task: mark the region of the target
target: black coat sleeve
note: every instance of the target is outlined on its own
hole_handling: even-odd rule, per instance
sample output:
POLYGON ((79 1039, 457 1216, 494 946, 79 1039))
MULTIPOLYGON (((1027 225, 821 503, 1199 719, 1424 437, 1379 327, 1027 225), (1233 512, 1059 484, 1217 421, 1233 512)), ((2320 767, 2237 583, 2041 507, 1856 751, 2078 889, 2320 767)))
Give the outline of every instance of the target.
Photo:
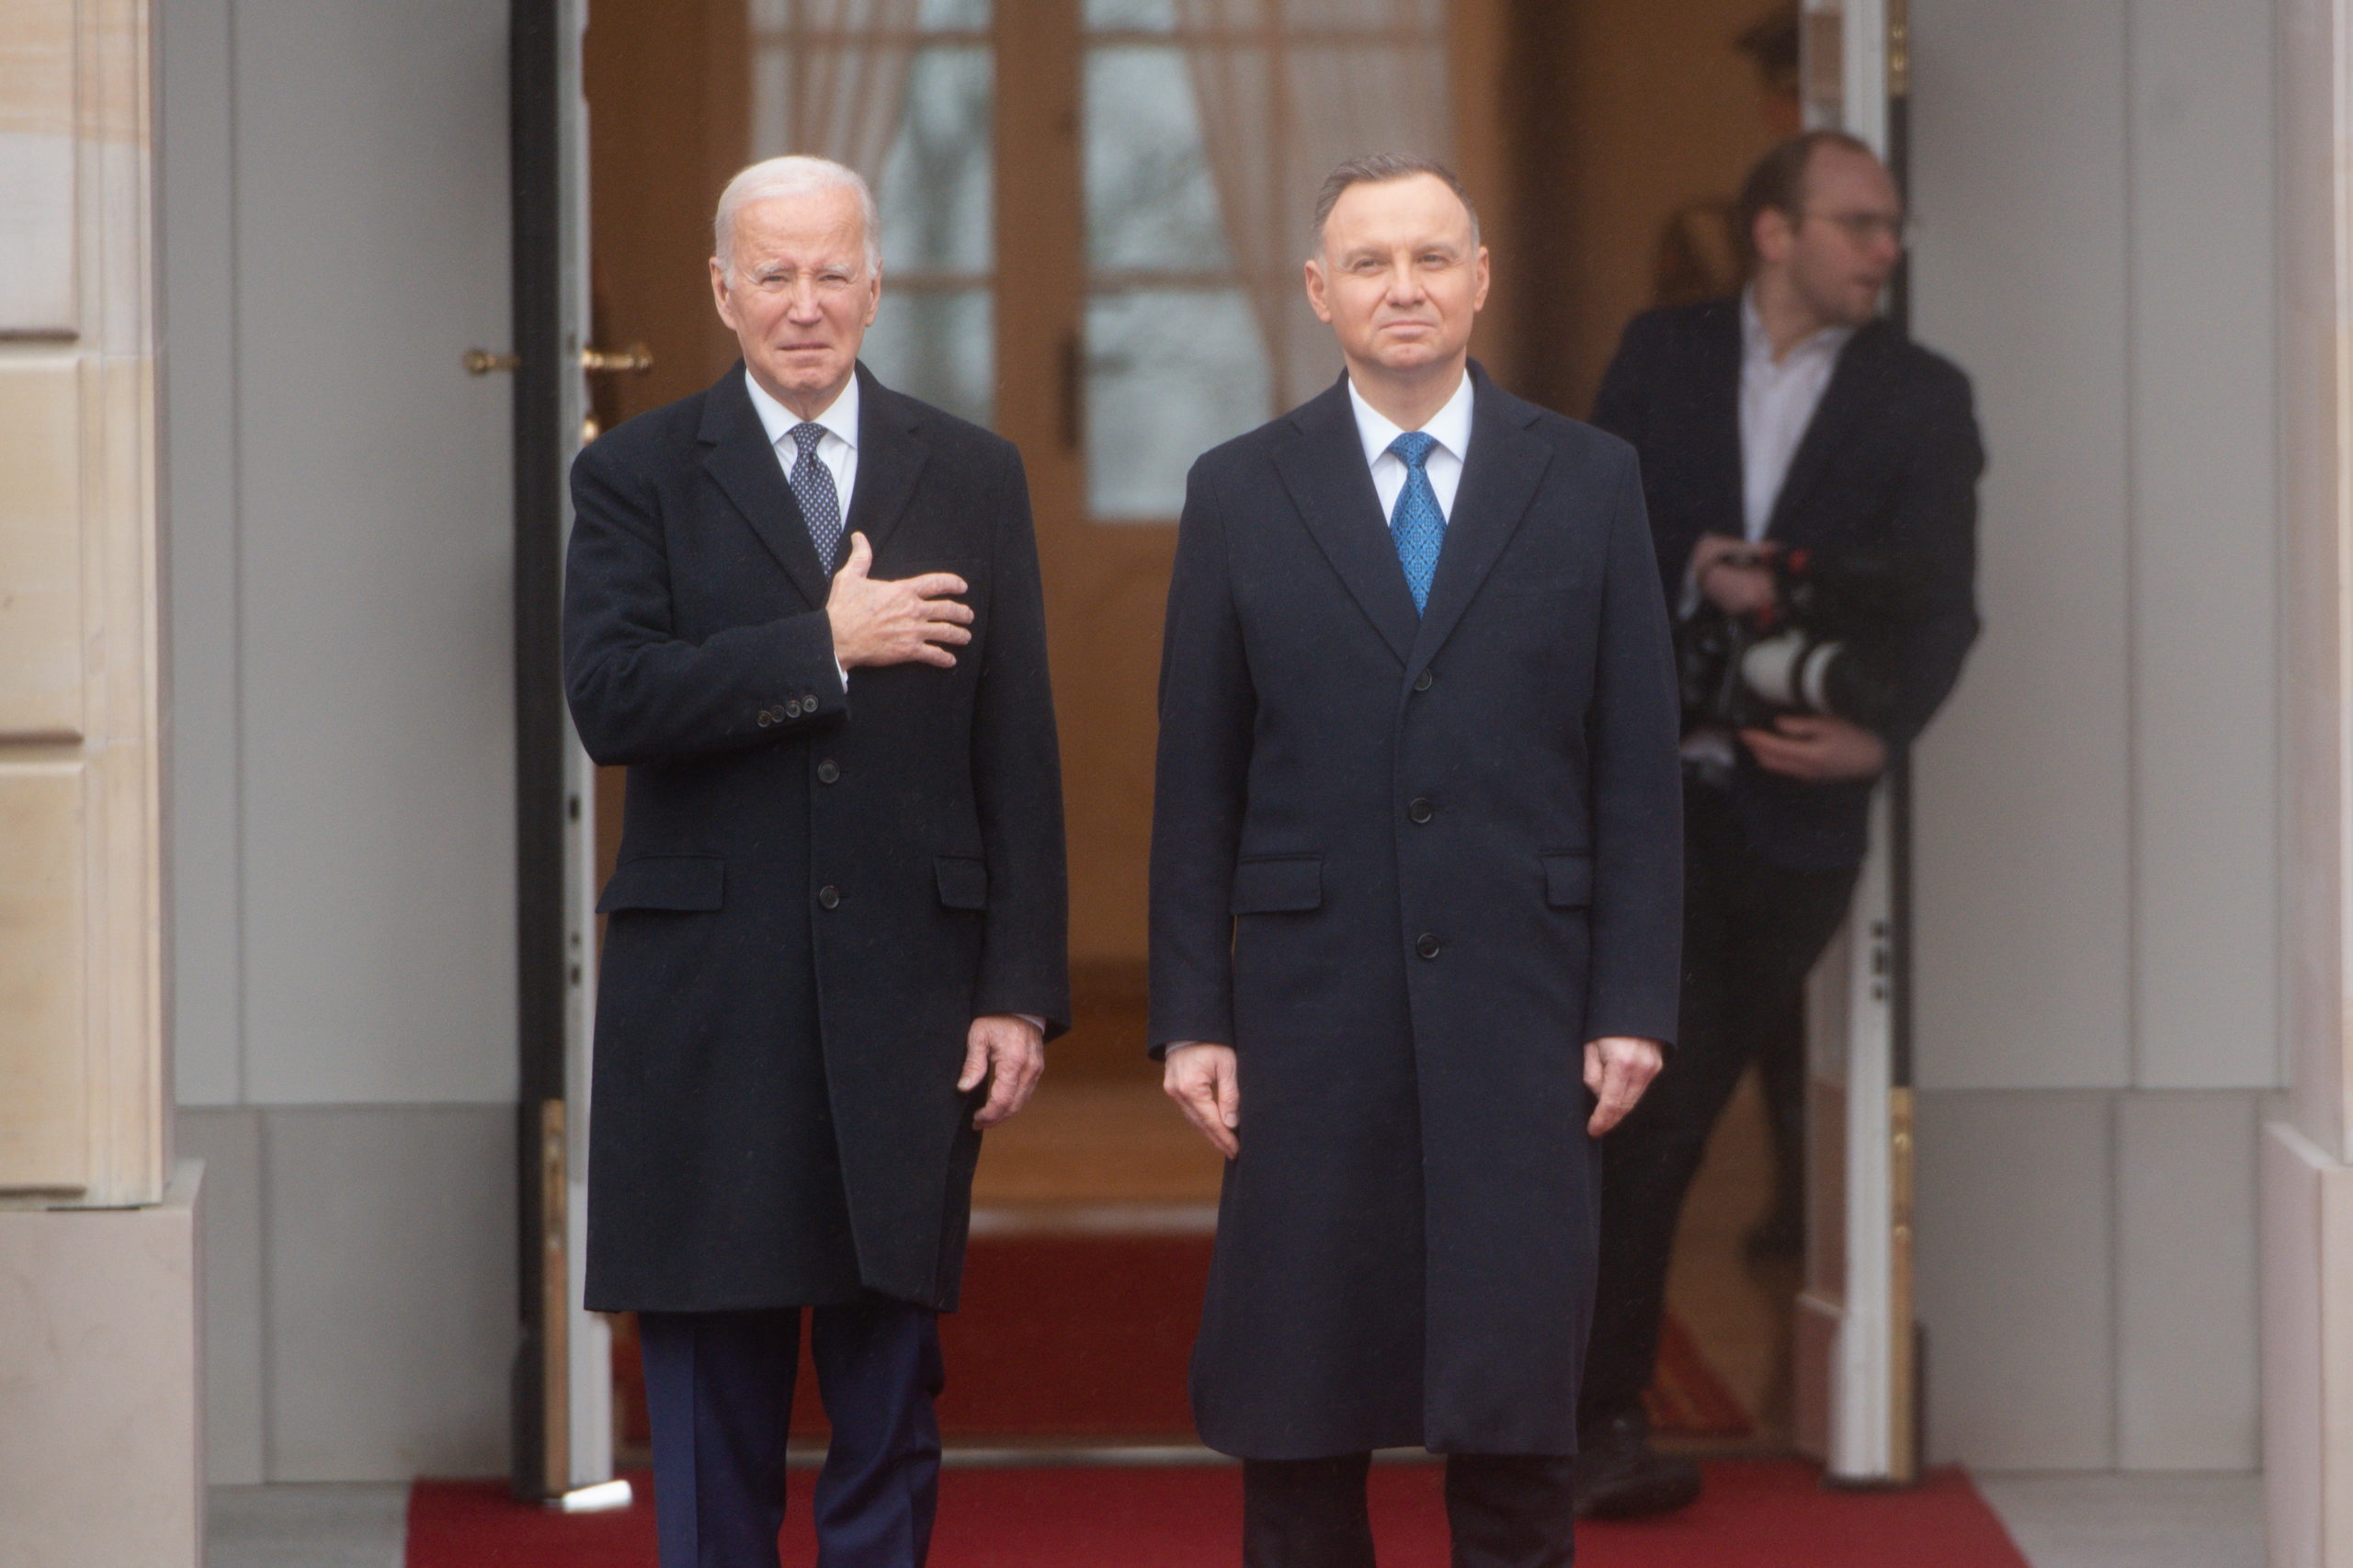
POLYGON ((1915 569, 1915 602, 1896 650, 1901 697, 1881 734, 1896 748, 1906 746, 1917 736, 1953 687, 1980 626, 1974 597, 1976 483, 1985 464, 1967 380, 1957 370, 1940 364, 1928 381, 1915 426, 1920 437, 1905 467, 1892 517, 1890 546, 1915 569))
POLYGON ((976 1014, 1030 1014, 1047 1020, 1049 1038, 1066 1029, 1070 1021, 1064 826, 1057 733, 1051 688, 1040 572, 1025 478, 1017 453, 1008 451, 995 502, 993 617, 977 680, 972 742, 973 788, 989 869, 989 897, 975 1004, 976 1014))
POLYGON ((1586 1036, 1633 1036, 1671 1043, 1677 1031, 1680 970, 1683 835, 1678 701, 1670 639, 1634 458, 1625 456, 1612 506, 1589 736, 1595 868, 1586 1036))
POLYGON ((571 472, 575 518, 567 554, 563 638, 567 696, 574 722, 590 756, 600 765, 633 765, 745 749, 846 711, 847 697, 833 651, 830 620, 821 608, 761 625, 730 628, 697 643, 676 635, 660 491, 599 442, 583 450, 571 472))
POLYGON ((1198 464, 1188 481, 1167 606, 1159 683, 1159 728, 1151 865, 1149 1046, 1155 1056, 1176 1041, 1233 1043, 1234 1037, 1232 983, 1232 887, 1245 803, 1256 699, 1234 603, 1223 526, 1213 488, 1198 464))

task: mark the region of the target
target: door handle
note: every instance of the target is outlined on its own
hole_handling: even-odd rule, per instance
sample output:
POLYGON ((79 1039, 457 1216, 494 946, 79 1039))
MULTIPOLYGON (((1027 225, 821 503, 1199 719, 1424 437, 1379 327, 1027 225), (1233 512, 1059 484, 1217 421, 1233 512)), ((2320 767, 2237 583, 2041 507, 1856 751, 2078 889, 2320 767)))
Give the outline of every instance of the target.
POLYGON ((499 353, 476 347, 466 350, 462 359, 465 370, 470 376, 482 377, 496 371, 512 372, 520 367, 520 356, 513 353, 499 353))
POLYGON ((645 374, 654 367, 654 357, 647 346, 642 340, 617 351, 585 347, 580 352, 581 366, 585 372, 596 374, 645 374))

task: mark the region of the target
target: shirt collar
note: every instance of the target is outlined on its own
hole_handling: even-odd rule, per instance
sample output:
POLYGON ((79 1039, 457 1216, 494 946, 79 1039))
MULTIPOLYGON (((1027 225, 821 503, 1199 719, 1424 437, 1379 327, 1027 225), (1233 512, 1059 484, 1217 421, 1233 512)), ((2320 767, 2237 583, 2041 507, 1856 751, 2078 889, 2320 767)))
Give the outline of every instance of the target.
MULTIPOLYGON (((790 444, 790 432, 803 421, 765 390, 746 368, 745 381, 750 398, 771 445, 781 448, 790 444)), ((835 399, 814 421, 852 449, 857 449, 860 396, 859 380, 854 371, 835 399)))
MULTIPOLYGON (((1448 401, 1421 428, 1459 461, 1466 460, 1472 423, 1472 378, 1466 369, 1456 391, 1448 401)), ((1367 403, 1350 378, 1348 392, 1368 465, 1377 461, 1404 430, 1367 403)))
POLYGON ((1774 358, 1771 343, 1755 304, 1755 289, 1753 283, 1743 290, 1741 296, 1741 319, 1745 362, 1782 369, 1802 357, 1818 355, 1835 356, 1855 334, 1854 326, 1828 325, 1802 340, 1777 362, 1774 358))

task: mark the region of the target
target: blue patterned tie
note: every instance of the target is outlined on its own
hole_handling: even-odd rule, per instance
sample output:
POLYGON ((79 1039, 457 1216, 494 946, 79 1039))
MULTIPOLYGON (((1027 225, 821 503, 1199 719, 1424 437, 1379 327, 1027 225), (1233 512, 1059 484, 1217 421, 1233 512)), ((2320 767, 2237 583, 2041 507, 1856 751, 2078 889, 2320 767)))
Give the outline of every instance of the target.
POLYGON ((1417 613, 1425 608, 1447 525, 1426 470, 1427 460, 1438 442, 1425 431, 1402 433, 1386 449, 1404 462, 1407 478, 1395 504, 1391 521, 1392 537, 1417 613))
POLYGON ((818 445, 826 432, 824 426, 806 421, 794 426, 789 433, 799 449, 799 458, 790 472, 789 483, 801 510, 823 570, 830 574, 835 567, 843 534, 838 494, 832 474, 818 456, 818 445))

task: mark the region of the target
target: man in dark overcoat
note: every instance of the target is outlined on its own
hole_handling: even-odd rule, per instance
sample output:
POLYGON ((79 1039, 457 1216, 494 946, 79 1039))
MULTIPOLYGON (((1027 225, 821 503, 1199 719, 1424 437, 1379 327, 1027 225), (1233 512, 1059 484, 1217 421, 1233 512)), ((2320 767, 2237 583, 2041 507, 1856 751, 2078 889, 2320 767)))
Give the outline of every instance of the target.
POLYGON ((827 1568, 917 1568, 928 1549, 938 1462, 937 1313, 955 1307, 981 1130, 1020 1108, 1041 1067, 1043 1034, 1068 1017, 1063 824, 1040 579, 1022 467, 1006 441, 881 385, 855 358, 881 296, 872 197, 854 172, 816 159, 789 157, 746 168, 722 196, 711 279, 745 358, 709 390, 620 426, 575 462, 564 634, 570 710, 591 756, 630 767, 620 861, 597 907, 608 915, 594 1053, 586 1305, 638 1312, 652 1422, 663 1568, 777 1568, 787 1429, 804 1308, 832 1438, 815 1504, 827 1568))
POLYGON ((1192 1392, 1203 1439, 1245 1460, 1245 1561, 1254 1568, 1371 1568, 1364 1481, 1370 1449, 1409 1444, 1449 1454, 1447 1496, 1460 1568, 1554 1568, 1572 1560, 1571 1460, 1597 1230, 1598 1139, 1638 1098, 1675 1028, 1679 887, 1676 701, 1667 625, 1630 448, 1509 395, 1466 358, 1488 271, 1471 207, 1452 176, 1422 159, 1389 155, 1343 165, 1324 187, 1308 295, 1339 338, 1347 377, 1297 411, 1202 457, 1190 477, 1166 619, 1153 865, 1151 1040, 1165 1053, 1167 1091, 1229 1159, 1192 1392))

